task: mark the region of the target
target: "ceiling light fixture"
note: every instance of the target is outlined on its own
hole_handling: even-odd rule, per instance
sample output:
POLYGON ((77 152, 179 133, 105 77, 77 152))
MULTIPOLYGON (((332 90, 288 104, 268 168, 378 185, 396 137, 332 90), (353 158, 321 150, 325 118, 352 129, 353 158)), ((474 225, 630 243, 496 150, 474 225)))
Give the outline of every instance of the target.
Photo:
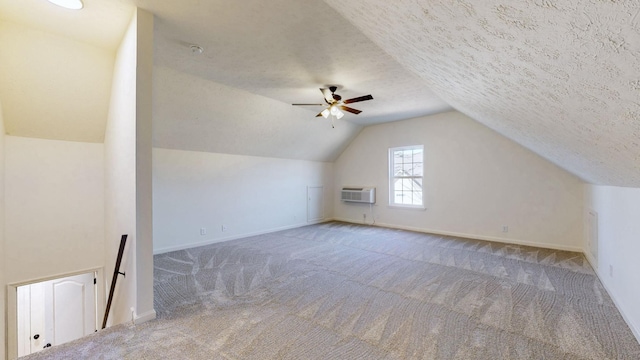
POLYGON ((324 106, 328 105, 329 106, 316 115, 317 118, 321 116, 327 119, 330 115, 332 118, 332 127, 334 127, 334 119, 341 119, 346 114, 340 110, 343 110, 352 113, 356 115, 362 112, 361 111, 345 105, 348 104, 374 99, 371 95, 367 95, 349 99, 343 101, 341 96, 335 93, 337 86, 329 86, 329 88, 322 88, 320 89, 324 96, 325 104, 299 103, 291 105, 298 106, 324 106))
POLYGON ((324 109, 319 115, 322 115, 325 119, 329 117, 330 116, 332 116, 332 128, 334 128, 334 122, 333 124, 334 119, 341 119, 344 115, 344 113, 337 107, 339 106, 335 104, 333 105, 332 105, 328 108, 324 109))
POLYGON ((83 4, 82 0, 48 0, 49 2, 67 9, 74 10, 78 10, 82 9, 84 5, 83 4))
POLYGON ((198 55, 203 53, 203 48, 201 46, 193 44, 190 47, 192 53, 198 55))

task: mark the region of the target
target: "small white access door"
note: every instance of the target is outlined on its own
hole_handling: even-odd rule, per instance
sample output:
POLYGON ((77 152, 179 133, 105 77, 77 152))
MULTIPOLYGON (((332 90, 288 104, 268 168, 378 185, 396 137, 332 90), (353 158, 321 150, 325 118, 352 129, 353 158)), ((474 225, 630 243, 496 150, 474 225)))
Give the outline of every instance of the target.
POLYGON ((321 220, 324 218, 323 188, 322 186, 307 186, 307 222, 313 222, 321 220))
POLYGON ((87 273, 18 287, 17 291, 18 299, 18 356, 23 356, 40 351, 47 347, 62 344, 79 338, 96 331, 96 297, 94 281, 95 273, 87 273))

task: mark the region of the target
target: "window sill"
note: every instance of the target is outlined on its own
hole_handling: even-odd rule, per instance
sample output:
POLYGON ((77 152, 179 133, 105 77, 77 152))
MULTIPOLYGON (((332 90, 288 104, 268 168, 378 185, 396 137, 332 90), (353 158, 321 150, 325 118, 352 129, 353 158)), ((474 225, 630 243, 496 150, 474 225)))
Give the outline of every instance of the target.
POLYGON ((411 210, 422 211, 426 211, 426 207, 422 206, 401 205, 388 205, 389 209, 390 208, 405 210, 411 210))

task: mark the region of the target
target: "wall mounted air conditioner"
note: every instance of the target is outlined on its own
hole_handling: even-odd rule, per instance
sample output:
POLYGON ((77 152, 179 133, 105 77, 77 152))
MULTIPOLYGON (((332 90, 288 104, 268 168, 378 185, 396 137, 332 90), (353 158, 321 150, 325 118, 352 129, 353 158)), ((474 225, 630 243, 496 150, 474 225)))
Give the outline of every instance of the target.
POLYGON ((341 195, 340 199, 346 202, 350 202, 367 203, 371 204, 375 203, 375 187, 357 187, 343 187, 341 190, 341 195))

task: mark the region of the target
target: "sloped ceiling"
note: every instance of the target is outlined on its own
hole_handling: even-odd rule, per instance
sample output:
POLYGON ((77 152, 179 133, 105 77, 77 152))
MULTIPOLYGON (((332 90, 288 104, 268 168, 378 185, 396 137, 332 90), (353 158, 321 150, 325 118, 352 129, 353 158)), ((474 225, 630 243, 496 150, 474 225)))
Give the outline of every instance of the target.
MULTIPOLYGON (((534 0, 512 1, 484 0, 400 0, 391 2, 379 0, 286 0, 237 2, 186 0, 86 0, 82 12, 71 13, 53 7, 45 0, 0 0, 0 20, 10 21, 111 51, 117 47, 135 4, 156 14, 155 61, 160 74, 154 85, 161 103, 154 103, 154 139, 156 146, 208 151, 235 152, 240 147, 268 156, 332 160, 361 126, 446 111, 450 105, 592 183, 640 187, 640 3, 636 0, 534 0), (372 93, 374 101, 359 103, 362 115, 347 115, 344 129, 326 134, 302 123, 323 121, 313 117, 320 109, 290 107, 293 102, 319 102, 319 87, 331 84, 342 86, 339 92, 344 98, 372 93), (198 57, 188 51, 193 42, 205 47, 205 52, 198 57), (282 135, 304 141, 283 148, 282 135), (233 147, 228 139, 236 134, 244 140, 233 147), (300 154, 291 156, 294 145, 300 154)), ((70 103, 55 100, 45 112, 62 114, 70 103)), ((6 128, 14 129, 10 113, 11 101, 4 100, 6 128)), ((24 103, 32 105, 33 94, 27 94, 24 103)))
POLYGON ((431 1, 423 0, 400 0, 391 2, 380 0, 324 0, 405 67, 423 78, 435 93, 455 108, 536 152, 591 183, 633 187, 640 187, 640 4, 637 0, 585 1, 572 0, 480 1, 456 0, 431 1))
POLYGON ((334 129, 326 119, 319 120, 308 116, 308 111, 272 99, 161 66, 155 66, 154 70, 153 89, 153 143, 156 147, 185 150, 319 161, 328 161, 336 158, 361 129, 360 125, 342 121, 337 123, 334 129))
POLYGON ((422 78, 405 69, 323 1, 314 0, 247 0, 231 4, 221 0, 202 1, 196 0, 137 0, 135 4, 155 15, 154 48, 154 146, 165 148, 323 161, 333 161, 365 125, 448 111, 452 108, 430 91, 422 78), (323 98, 319 88, 338 84, 340 94, 346 99, 372 93, 374 100, 352 105, 363 112, 357 116, 348 113, 331 128, 331 120, 315 117, 325 106, 295 107, 291 103, 323 103, 323 98), (194 43, 205 49, 202 54, 194 54, 189 47, 194 43))
MULTIPOLYGON (((136 0, 137 5, 155 14, 154 53, 156 64, 245 91, 280 101, 285 104, 300 103, 323 103, 323 98, 319 88, 337 84, 344 99, 371 94, 375 100, 352 105, 363 112, 359 115, 347 114, 342 120, 361 125, 398 120, 450 110, 450 106, 438 98, 425 84, 424 80, 405 69, 350 23, 325 3, 317 0, 246 0, 232 3, 221 0, 200 1, 196 0, 136 0), (192 43, 204 48, 202 55, 195 55, 189 50, 192 43)), ((304 107, 303 118, 311 121, 324 107, 304 107)))
POLYGON ((81 11, 68 10, 55 5, 45 0, 0 0, 0 20, 12 22, 26 26, 30 28, 61 36, 112 51, 117 49, 133 14, 134 6, 130 0, 84 0, 84 7, 81 11))
POLYGON ((0 99, 3 103, 6 132, 11 135, 38 138, 99 143, 103 141, 108 111, 115 52, 132 17, 135 7, 129 0, 112 0, 106 1, 84 0, 85 7, 79 11, 64 9, 45 0, 0 0, 0 99))
POLYGON ((0 99, 4 104, 3 108, 7 134, 26 137, 99 143, 103 142, 108 111, 114 61, 114 52, 30 27, 0 20, 0 99))

